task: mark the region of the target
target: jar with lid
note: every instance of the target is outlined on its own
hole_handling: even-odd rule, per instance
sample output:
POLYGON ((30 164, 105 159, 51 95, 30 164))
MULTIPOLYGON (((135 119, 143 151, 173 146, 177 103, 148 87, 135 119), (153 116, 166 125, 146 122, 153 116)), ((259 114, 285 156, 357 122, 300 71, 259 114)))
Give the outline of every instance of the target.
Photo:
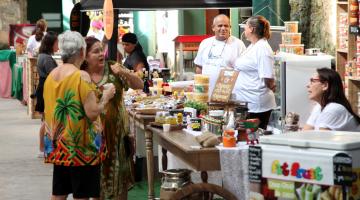
POLYGON ((167 111, 158 111, 157 113, 156 111, 155 122, 161 124, 167 123, 166 122, 166 117, 170 116, 170 113, 167 111))

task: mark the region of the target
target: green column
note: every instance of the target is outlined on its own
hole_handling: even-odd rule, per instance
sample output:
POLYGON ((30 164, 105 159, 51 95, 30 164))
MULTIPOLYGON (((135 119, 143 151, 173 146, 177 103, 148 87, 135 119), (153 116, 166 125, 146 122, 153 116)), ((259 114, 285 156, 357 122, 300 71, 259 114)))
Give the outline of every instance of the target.
POLYGON ((252 0, 253 8, 253 15, 261 15, 268 19, 271 25, 274 26, 282 26, 284 25, 281 20, 288 21, 290 18, 290 9, 289 0, 252 0))

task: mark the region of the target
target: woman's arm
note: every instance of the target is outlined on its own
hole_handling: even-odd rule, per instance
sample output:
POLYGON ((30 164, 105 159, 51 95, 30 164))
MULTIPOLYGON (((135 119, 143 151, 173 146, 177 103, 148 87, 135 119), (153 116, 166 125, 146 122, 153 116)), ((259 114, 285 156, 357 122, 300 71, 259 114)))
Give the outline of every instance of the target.
POLYGON ((314 126, 312 126, 307 124, 306 123, 302 129, 303 130, 314 130, 314 126))
POLYGON ((275 80, 271 78, 265 78, 265 83, 266 87, 267 87, 274 92, 275 92, 276 88, 275 80))
POLYGON ((119 75, 121 79, 123 79, 127 83, 130 88, 135 89, 143 89, 144 85, 143 82, 139 76, 134 73, 132 73, 128 70, 122 67, 121 67, 119 63, 117 63, 115 64, 110 66, 112 70, 115 74, 119 75))

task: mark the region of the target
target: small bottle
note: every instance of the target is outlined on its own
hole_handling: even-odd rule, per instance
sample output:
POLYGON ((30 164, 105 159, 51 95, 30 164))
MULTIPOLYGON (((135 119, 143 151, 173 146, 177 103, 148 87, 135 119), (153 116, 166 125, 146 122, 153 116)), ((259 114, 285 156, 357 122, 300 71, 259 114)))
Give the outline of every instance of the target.
POLYGON ((182 113, 178 113, 177 116, 177 121, 179 125, 180 123, 180 126, 183 122, 183 114, 182 113))
POLYGON ((144 93, 148 94, 149 92, 150 83, 149 85, 149 79, 148 75, 149 75, 148 71, 145 71, 144 76, 144 88, 143 89, 144 93))

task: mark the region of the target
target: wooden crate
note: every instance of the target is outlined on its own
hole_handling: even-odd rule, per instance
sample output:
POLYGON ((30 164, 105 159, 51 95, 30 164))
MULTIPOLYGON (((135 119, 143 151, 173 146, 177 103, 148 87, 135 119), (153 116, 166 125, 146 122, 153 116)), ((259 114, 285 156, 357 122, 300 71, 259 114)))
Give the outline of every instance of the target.
POLYGON ((39 81, 39 76, 37 72, 37 59, 35 58, 28 58, 26 68, 27 66, 27 75, 28 87, 27 89, 29 97, 27 107, 28 105, 28 115, 30 115, 31 119, 37 119, 41 118, 41 115, 37 112, 35 111, 36 99, 37 98, 30 98, 30 95, 34 94, 38 85, 39 81))

